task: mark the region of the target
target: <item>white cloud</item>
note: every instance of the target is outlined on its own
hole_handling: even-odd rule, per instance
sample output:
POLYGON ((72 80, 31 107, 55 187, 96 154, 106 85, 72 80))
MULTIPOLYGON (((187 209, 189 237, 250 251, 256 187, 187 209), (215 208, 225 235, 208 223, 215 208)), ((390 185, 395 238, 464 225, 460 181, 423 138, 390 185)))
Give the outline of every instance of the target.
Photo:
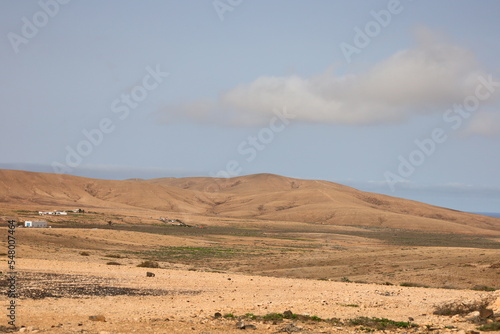
POLYGON ((171 107, 161 111, 163 117, 185 117, 197 121, 241 125, 252 125, 265 124, 273 115, 273 110, 286 106, 290 113, 296 115, 295 121, 331 123, 356 125, 402 121, 417 113, 441 112, 455 103, 461 103, 466 96, 473 95, 478 82, 477 77, 487 75, 480 68, 471 52, 460 47, 434 40, 430 31, 420 31, 416 47, 400 51, 363 73, 359 74, 333 75, 329 69, 319 75, 307 78, 294 75, 282 77, 263 76, 249 83, 240 85, 225 92, 215 99, 200 100, 175 107, 171 107))

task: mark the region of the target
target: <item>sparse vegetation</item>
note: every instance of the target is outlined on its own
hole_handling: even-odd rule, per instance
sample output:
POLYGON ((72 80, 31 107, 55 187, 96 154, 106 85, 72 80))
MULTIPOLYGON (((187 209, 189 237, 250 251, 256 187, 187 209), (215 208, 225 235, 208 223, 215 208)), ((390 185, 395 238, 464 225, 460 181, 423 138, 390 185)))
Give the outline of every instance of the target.
POLYGON ((154 258, 177 259, 203 259, 217 257, 228 257, 239 252, 235 249, 226 248, 198 247, 163 247, 158 250, 145 252, 145 254, 149 255, 154 258))
POLYGON ((498 322, 494 322, 487 324, 483 325, 477 328, 478 330, 485 331, 500 331, 500 322, 496 321, 498 322))
MULTIPOLYGON (((311 315, 295 314, 290 311, 286 311, 282 313, 269 313, 262 316, 258 316, 248 312, 245 316, 241 317, 253 320, 268 321, 281 321, 285 319, 305 321, 313 321, 317 322, 324 321, 328 321, 314 315, 310 316, 311 315)), ((334 320, 337 321, 338 319, 334 320)))
POLYGON ((352 319, 349 319, 344 322, 337 318, 325 319, 312 315, 295 314, 290 311, 286 311, 282 313, 271 313, 261 316, 256 315, 252 313, 248 313, 243 316, 236 316, 231 313, 224 315, 225 318, 237 319, 246 319, 260 321, 268 321, 279 322, 285 319, 293 320, 317 322, 324 322, 337 325, 359 326, 361 330, 371 332, 377 330, 387 330, 399 328, 415 328, 420 326, 411 322, 399 322, 384 318, 368 317, 360 317, 352 319))
POLYGON ((104 256, 110 258, 115 258, 120 259, 118 258, 122 258, 124 257, 119 254, 108 254, 104 256))
POLYGON ((429 288, 429 286, 418 283, 408 282, 404 282, 400 284, 400 286, 405 287, 416 287, 425 288, 429 288))
POLYGON ((484 285, 477 285, 473 287, 472 290, 481 291, 486 291, 490 292, 498 290, 495 288, 484 285))
POLYGON ((268 321, 274 321, 283 320, 284 318, 283 314, 279 313, 270 313, 263 316, 262 319, 268 321))
POLYGON ((485 308, 489 305, 491 301, 491 297, 490 297, 468 302, 458 301, 454 301, 442 304, 435 307, 433 314, 438 315, 443 315, 447 316, 456 315, 465 315, 475 311, 478 311, 485 308))
POLYGON ((252 313, 246 313, 244 317, 251 320, 256 320, 258 317, 252 313))
POLYGON ((108 265, 120 265, 122 264, 114 261, 110 261, 110 262, 105 263, 108 265))
POLYGON ((142 262, 136 267, 153 268, 159 268, 159 263, 155 261, 154 261, 147 260, 142 262))
POLYGON ((379 330, 383 330, 399 328, 408 328, 417 327, 419 326, 410 322, 399 322, 391 320, 385 318, 381 318, 371 317, 373 318, 365 317, 360 317, 356 318, 347 320, 347 324, 354 326, 360 326, 364 328, 379 330))

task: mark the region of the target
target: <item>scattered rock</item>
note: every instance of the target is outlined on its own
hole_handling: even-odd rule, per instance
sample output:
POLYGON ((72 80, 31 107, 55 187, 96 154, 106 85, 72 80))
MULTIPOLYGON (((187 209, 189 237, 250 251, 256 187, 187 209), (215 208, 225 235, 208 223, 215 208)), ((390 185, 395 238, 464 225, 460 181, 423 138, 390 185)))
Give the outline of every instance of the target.
POLYGON ((473 330, 470 330, 465 333, 467 334, 479 334, 481 333, 473 330))
POLYGON ((102 315, 97 315, 93 316, 89 316, 89 320, 94 321, 106 322, 106 320, 104 316, 102 315))
POLYGON ((479 317, 483 319, 490 318, 492 318, 494 314, 493 310, 492 309, 488 309, 484 308, 479 311, 479 317))
POLYGON ((222 314, 220 312, 216 312, 214 315, 214 318, 217 319, 222 317, 222 314))
POLYGON ((500 295, 490 306, 494 311, 496 313, 500 313, 500 295))
POLYGON ((293 313, 292 311, 288 310, 284 312, 283 311, 283 315, 285 318, 289 318, 292 317, 293 313))
POLYGON ((462 317, 458 315, 452 317, 452 320, 454 317, 462 319, 462 321, 464 320, 473 322, 478 320, 480 316, 480 312, 479 311, 475 311, 466 315, 465 318, 462 317))
POLYGON ((249 324, 242 327, 244 328, 241 329, 251 329, 256 330, 257 328, 255 325, 249 324))
POLYGON ((277 332, 282 333, 295 333, 300 332, 304 329, 301 327, 299 327, 294 324, 295 323, 291 323, 286 326, 282 328, 277 332))
POLYGON ((244 329, 245 327, 245 325, 243 321, 239 321, 236 323, 236 327, 239 329, 244 329))
POLYGON ((149 277, 155 277, 155 274, 152 272, 146 272, 146 276, 149 277))
POLYGON ((242 321, 238 321, 236 324, 236 326, 237 328, 242 330, 251 329, 256 329, 258 328, 254 325, 250 324, 246 324, 242 321))

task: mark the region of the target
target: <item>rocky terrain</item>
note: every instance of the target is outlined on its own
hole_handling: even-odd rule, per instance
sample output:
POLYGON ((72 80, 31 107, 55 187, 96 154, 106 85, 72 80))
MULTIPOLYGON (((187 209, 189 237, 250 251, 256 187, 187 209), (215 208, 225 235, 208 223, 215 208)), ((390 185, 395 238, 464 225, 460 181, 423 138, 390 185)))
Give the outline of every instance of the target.
POLYGON ((88 263, 84 266, 72 261, 27 259, 22 261, 23 269, 19 276, 19 304, 18 325, 27 327, 17 330, 23 332, 72 333, 239 333, 243 330, 260 333, 362 333, 371 328, 397 333, 465 333, 496 319, 500 311, 500 301, 498 292, 486 292, 377 285, 252 276, 230 273, 210 273, 185 270, 141 268, 123 265, 111 270, 105 265, 88 263), (438 315, 434 314, 439 307, 451 302, 454 307, 468 305, 473 308, 462 314, 438 315), (495 314, 482 319, 480 314, 481 307, 494 309, 495 314), (155 277, 146 277, 148 271, 154 271, 155 277), (395 323, 384 323, 380 319, 390 319, 395 323))
MULTIPOLYGON (((415 202, 363 192, 329 182, 291 179, 267 174, 220 181, 204 178, 110 181, 11 171, 0 171, 0 232, 2 237, 0 286, 8 290, 7 220, 47 220, 51 228, 16 228, 16 327, 9 326, 7 316, 2 316, 0 332, 51 333, 266 333, 499 333, 500 295, 500 219, 458 212, 415 202), (65 216, 39 216, 38 211, 78 209, 65 216)), ((8 305, 12 299, 5 294, 0 297, 2 305, 8 305)))

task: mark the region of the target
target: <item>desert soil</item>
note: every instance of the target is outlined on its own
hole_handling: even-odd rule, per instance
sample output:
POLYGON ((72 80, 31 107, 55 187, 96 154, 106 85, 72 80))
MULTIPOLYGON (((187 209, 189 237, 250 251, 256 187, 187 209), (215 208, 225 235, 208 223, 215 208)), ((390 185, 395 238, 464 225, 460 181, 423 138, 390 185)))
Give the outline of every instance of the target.
POLYGON ((326 181, 301 180, 268 174, 251 175, 228 179, 197 178, 142 180, 100 180, 61 175, 0 170, 0 287, 7 288, 7 221, 46 220, 53 228, 38 229, 16 228, 17 309, 15 329, 8 328, 7 307, 10 300, 5 293, 1 295, 0 331, 51 333, 196 333, 366 333, 372 331, 391 333, 469 333, 500 316, 500 219, 462 212, 392 197, 369 193, 326 181), (462 307, 474 305, 461 315, 435 315, 434 311, 446 303, 462 307), (86 212, 70 212, 65 216, 39 216, 37 211, 74 210, 80 208, 86 212), (159 268, 137 267, 145 261, 157 261, 159 268), (382 328, 382 318, 394 321, 382 328), (482 306, 495 312, 480 311, 482 306), (153 272, 155 277, 147 277, 146 272, 153 272))
MULTIPOLYGON (((405 329, 386 329, 385 333, 465 333, 478 327, 477 314, 458 316, 440 316, 432 314, 436 307, 447 302, 469 303, 489 299, 496 299, 495 313, 500 314, 500 292, 488 292, 459 289, 446 289, 407 287, 398 285, 366 284, 291 277, 274 277, 236 272, 244 259, 211 259, 225 264, 225 271, 212 270, 207 263, 186 260, 182 261, 160 261, 160 268, 141 268, 136 265, 141 262, 143 254, 127 253, 124 249, 135 251, 145 247, 154 248, 165 244, 186 247, 210 245, 210 241, 198 238, 101 229, 18 229, 18 277, 17 288, 19 293, 16 323, 20 332, 61 333, 239 333, 247 331, 255 333, 366 333, 366 328, 346 325, 348 319, 360 317, 374 317, 406 322, 410 321, 420 327, 405 329), (338 318, 336 323, 303 319, 276 321, 244 319, 244 325, 254 325, 255 329, 237 329, 238 317, 250 314, 261 316, 272 313, 282 313, 288 310, 296 314, 314 316, 324 319, 338 318), (110 254, 125 254, 116 258, 109 258, 110 254), (146 272, 153 272, 156 277, 146 277, 146 272), (122 265, 107 265, 114 260, 122 265), (90 256, 80 255, 85 250, 90 256), (223 317, 214 317, 219 312, 223 317)), ((318 251, 297 255, 279 248, 283 261, 294 258, 298 261, 321 255, 318 251)), ((249 257, 247 267, 253 262, 252 269, 273 268, 265 256, 249 257)), ((480 250, 479 258, 487 257, 493 262, 498 250, 480 250)), ((336 250, 329 254, 344 260, 349 259, 349 253, 336 250)), ((428 250, 416 246, 413 250, 419 257, 428 250)), ((379 252, 395 252, 395 248, 380 247, 379 252)), ((345 236, 339 236, 345 243, 356 241, 358 248, 360 239, 347 240, 345 236)), ((242 244, 241 237, 233 238, 229 244, 242 244)), ((269 258, 279 262, 279 257, 273 252, 269 258)), ((2 305, 7 305, 8 300, 5 295, 1 297, 2 305)), ((468 250, 444 248, 448 252, 468 250)), ((8 326, 4 316, 1 325, 8 326)), ((358 258, 362 259, 362 252, 357 251, 358 258)), ((413 276, 414 282, 418 282, 418 276, 413 276)), ((256 244, 253 237, 248 243, 256 244)), ((365 247, 376 247, 367 243, 365 247)))

